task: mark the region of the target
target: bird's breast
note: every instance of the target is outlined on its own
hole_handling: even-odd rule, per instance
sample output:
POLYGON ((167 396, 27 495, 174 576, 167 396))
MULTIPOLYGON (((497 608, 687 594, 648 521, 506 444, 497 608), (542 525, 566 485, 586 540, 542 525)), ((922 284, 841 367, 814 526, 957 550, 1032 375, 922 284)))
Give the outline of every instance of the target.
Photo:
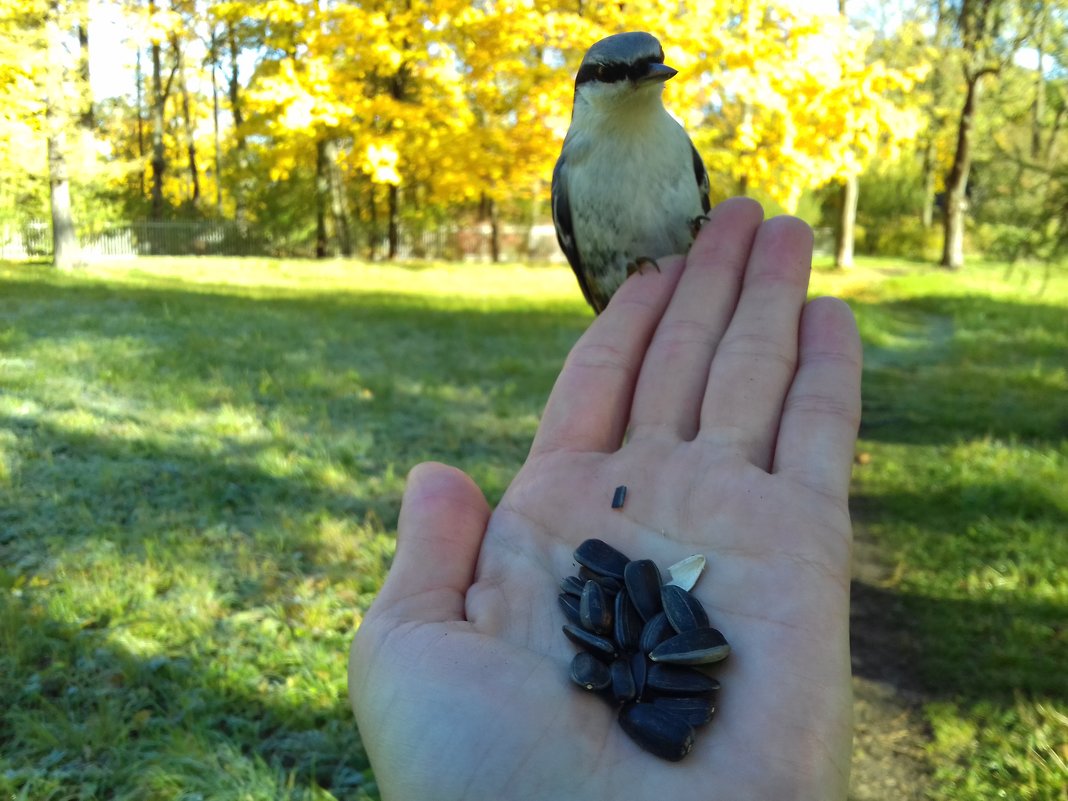
POLYGON ((665 114, 666 124, 643 128, 607 130, 581 143, 568 156, 569 181, 568 190, 576 242, 584 263, 603 270, 626 268, 627 263, 639 258, 654 258, 686 251, 691 243, 690 221, 703 213, 700 194, 695 177, 690 142, 682 128, 665 114))

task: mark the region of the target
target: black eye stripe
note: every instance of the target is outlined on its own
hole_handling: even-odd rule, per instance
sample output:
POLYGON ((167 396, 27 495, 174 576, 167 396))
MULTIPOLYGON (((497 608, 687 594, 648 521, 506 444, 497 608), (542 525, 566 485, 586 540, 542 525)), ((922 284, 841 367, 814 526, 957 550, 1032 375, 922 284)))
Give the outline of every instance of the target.
POLYGON ((606 83, 613 83, 625 80, 634 80, 646 74, 649 65, 655 63, 663 63, 664 59, 662 50, 657 56, 651 56, 640 60, 633 64, 617 62, 600 64, 596 63, 587 63, 581 66, 576 76, 576 86, 595 80, 606 83))

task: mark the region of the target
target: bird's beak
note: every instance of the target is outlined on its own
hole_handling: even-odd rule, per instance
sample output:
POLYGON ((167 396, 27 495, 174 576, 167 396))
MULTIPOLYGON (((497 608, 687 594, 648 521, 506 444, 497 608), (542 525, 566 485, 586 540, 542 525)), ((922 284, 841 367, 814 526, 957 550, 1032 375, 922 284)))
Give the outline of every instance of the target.
POLYGON ((638 78, 638 83, 644 84, 646 83, 665 82, 678 74, 678 71, 671 67, 661 63, 650 63, 647 68, 646 72, 638 78))

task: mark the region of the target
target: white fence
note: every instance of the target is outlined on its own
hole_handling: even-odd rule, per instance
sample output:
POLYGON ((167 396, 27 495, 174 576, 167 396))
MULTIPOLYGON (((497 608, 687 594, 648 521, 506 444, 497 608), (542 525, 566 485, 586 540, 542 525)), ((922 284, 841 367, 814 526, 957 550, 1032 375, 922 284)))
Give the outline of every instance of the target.
MULTIPOLYGON (((92 231, 78 234, 82 258, 92 259, 152 255, 250 255, 265 252, 266 244, 254 229, 226 221, 135 221, 107 225, 92 231)), ((32 220, 22 224, 5 224, 0 230, 0 259, 49 258, 52 252, 51 225, 46 221, 32 220)))

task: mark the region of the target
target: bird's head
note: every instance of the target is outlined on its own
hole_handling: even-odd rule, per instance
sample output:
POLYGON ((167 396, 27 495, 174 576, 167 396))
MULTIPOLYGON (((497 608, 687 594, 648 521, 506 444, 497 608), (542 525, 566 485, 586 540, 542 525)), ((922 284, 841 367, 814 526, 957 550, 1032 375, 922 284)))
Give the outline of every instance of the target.
POLYGON ((575 80, 575 107, 586 104, 599 111, 610 113, 616 110, 652 103, 659 104, 664 82, 676 75, 678 71, 665 65, 663 48, 655 36, 644 32, 628 32, 610 36, 597 42, 589 48, 582 61, 575 80))

